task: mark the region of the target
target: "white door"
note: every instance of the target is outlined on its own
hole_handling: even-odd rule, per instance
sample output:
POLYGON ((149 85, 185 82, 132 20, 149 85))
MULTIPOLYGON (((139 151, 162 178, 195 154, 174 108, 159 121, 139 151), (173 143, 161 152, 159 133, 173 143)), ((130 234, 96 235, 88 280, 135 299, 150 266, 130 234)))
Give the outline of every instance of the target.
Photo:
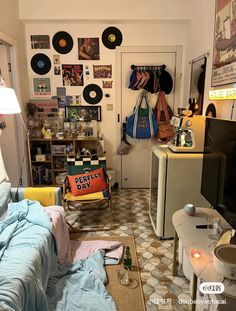
MULTIPOLYGON (((176 71, 177 53, 176 49, 163 49, 158 47, 148 50, 144 50, 144 48, 137 48, 134 52, 133 49, 122 52, 120 57, 121 67, 121 77, 120 81, 121 85, 121 94, 120 96, 121 106, 120 110, 121 122, 125 122, 127 116, 131 114, 136 103, 136 99, 142 90, 133 90, 129 88, 129 81, 132 70, 130 65, 143 66, 153 66, 166 65, 166 70, 171 74, 173 81, 173 88, 171 93, 166 96, 167 101, 171 108, 175 111, 177 110, 177 105, 175 93, 176 91, 176 71)), ((157 143, 155 139, 151 140, 138 140, 127 137, 127 139, 132 146, 132 150, 128 155, 120 156, 121 188, 149 188, 150 180, 150 157, 152 145, 157 143)), ((148 93, 150 98, 150 102, 153 108, 157 100, 157 94, 148 93)))
MULTIPOLYGON (((16 131, 16 121, 14 115, 2 115, 0 118, 0 122, 6 122, 6 128, 1 131, 0 138, 0 144, 3 156, 3 158, 6 170, 13 187, 18 185, 20 175, 19 170, 19 164, 20 160, 19 153, 17 136, 16 131)), ((8 87, 12 87, 12 82, 10 68, 10 46, 1 41, 0 48, 0 67, 2 76, 5 82, 8 87)))

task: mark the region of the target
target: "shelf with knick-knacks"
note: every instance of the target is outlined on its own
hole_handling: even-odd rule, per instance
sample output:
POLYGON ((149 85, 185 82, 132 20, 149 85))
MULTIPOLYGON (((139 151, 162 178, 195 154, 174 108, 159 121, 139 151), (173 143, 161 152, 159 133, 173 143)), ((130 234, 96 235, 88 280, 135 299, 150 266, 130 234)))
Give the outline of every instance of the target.
POLYGON ((31 186, 46 185, 54 185, 58 186, 62 185, 65 176, 67 171, 67 165, 71 158, 79 160, 84 158, 82 157, 91 157, 91 159, 96 158, 104 153, 100 145, 100 140, 96 137, 83 137, 79 138, 65 138, 61 139, 55 138, 42 139, 38 138, 29 138, 30 168, 31 186))
POLYGON ((90 111, 83 108, 72 109, 67 108, 65 113, 65 108, 58 108, 57 103, 50 101, 49 102, 35 101, 27 104, 27 124, 29 135, 29 151, 31 186, 46 185, 61 185, 67 172, 67 165, 71 158, 78 160, 83 158, 84 156, 93 158, 104 152, 104 147, 100 147, 98 136, 98 122, 101 121, 101 110, 98 119, 95 115, 83 114, 90 111))

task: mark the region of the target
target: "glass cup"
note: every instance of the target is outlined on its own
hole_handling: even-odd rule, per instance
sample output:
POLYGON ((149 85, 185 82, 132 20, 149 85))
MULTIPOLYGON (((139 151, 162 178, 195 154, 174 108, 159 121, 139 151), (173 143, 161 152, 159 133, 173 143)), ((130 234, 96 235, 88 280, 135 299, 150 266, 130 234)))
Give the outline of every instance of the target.
POLYGON ((209 239, 214 240, 219 240, 220 236, 220 219, 215 217, 208 217, 207 220, 207 234, 209 239))
POLYGON ((129 277, 129 273, 126 269, 125 271, 121 269, 118 269, 117 272, 118 277, 120 284, 125 286, 129 285, 130 281, 129 277))
POLYGON ((135 278, 131 277, 130 271, 128 270, 122 269, 118 269, 116 270, 120 285, 126 286, 132 289, 134 289, 138 287, 139 286, 139 282, 135 278))

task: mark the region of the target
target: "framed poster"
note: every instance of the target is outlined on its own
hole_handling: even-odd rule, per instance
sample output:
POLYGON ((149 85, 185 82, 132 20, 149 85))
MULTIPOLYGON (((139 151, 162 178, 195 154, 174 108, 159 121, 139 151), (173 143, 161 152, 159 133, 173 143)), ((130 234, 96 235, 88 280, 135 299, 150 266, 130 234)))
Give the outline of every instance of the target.
POLYGON ((83 65, 79 64, 75 65, 76 64, 62 64, 62 78, 63 86, 83 86, 83 65))
POLYGON ((50 49, 50 40, 49 35, 32 35, 30 36, 31 44, 31 48, 34 49, 50 49))
POLYGON ((215 22, 214 39, 213 54, 212 73, 211 86, 213 87, 222 85, 229 84, 236 82, 236 0, 215 0, 215 22))
POLYGON ((69 106, 64 108, 66 109, 65 111, 66 119, 68 119, 70 121, 74 121, 89 122, 93 120, 95 120, 99 122, 101 122, 101 106, 69 106))
POLYGON ((33 85, 33 97, 50 97, 51 95, 51 84, 50 79, 49 77, 45 77, 41 78, 33 77, 32 81, 33 85))
POLYGON ((81 60, 100 60, 99 40, 99 38, 78 38, 78 59, 81 60))
POLYGON ((99 78, 112 78, 112 65, 93 65, 93 73, 94 79, 99 78))

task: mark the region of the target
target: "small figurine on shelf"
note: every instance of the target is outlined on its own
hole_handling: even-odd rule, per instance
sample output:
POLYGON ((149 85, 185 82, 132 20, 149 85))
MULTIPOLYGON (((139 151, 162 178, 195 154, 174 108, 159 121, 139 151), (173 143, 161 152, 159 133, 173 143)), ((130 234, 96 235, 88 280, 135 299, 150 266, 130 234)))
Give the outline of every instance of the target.
POLYGON ((87 149, 86 148, 82 148, 81 153, 85 156, 91 156, 91 152, 87 149))
POLYGON ((53 137, 53 133, 50 127, 51 127, 49 122, 48 120, 44 120, 43 125, 41 132, 43 136, 44 139, 51 139, 53 137))
POLYGON ((70 145, 66 145, 66 152, 68 153, 73 152, 73 144, 68 144, 70 145))
POLYGON ((52 137, 52 133, 50 129, 46 129, 43 127, 41 131, 43 135, 43 138, 46 139, 51 139, 52 137))

